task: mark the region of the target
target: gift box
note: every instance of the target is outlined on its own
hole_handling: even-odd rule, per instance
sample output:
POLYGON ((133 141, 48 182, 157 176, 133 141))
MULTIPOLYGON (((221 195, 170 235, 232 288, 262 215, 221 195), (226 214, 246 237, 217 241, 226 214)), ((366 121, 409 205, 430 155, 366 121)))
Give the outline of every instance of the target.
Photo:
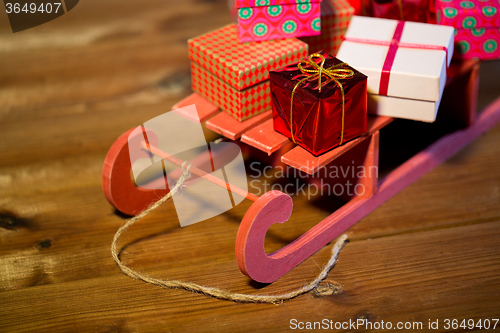
POLYGON ((345 0, 324 0, 321 4, 321 35, 306 37, 299 38, 308 44, 310 53, 323 50, 332 55, 336 54, 349 24, 349 22, 354 13, 354 8, 345 0))
POLYGON ((425 23, 434 23, 434 0, 365 0, 366 12, 369 16, 380 18, 425 23))
POLYGON ((286 136, 316 156, 325 152, 349 140, 366 133, 367 119, 366 111, 367 105, 366 97, 367 79, 365 75, 334 57, 322 51, 317 54, 313 54, 307 59, 274 71, 270 72, 273 117, 274 129, 286 136))
POLYGON ((433 122, 436 118, 440 101, 446 80, 446 71, 453 54, 453 39, 454 29, 450 27, 430 24, 383 19, 367 17, 354 16, 351 22, 337 56, 368 76, 368 113, 385 116, 411 119, 429 122, 433 122))
POLYGON ((354 15, 366 15, 365 2, 368 0, 347 0, 347 1, 352 8, 353 6, 354 11, 354 15))
POLYGON ((239 44, 237 40, 237 27, 233 23, 226 26, 189 40, 188 44, 192 73, 192 87, 194 91, 200 94, 240 121, 242 121, 271 108, 271 101, 269 83, 269 71, 300 60, 308 55, 308 49, 306 44, 295 38, 254 43, 239 44))
POLYGON ((438 0, 436 5, 437 9, 437 20, 438 24, 452 26, 456 29, 455 40, 455 57, 459 59, 465 59, 478 58, 483 60, 500 58, 500 3, 497 1, 484 1, 472 0, 468 1, 438 0))
POLYGON ((231 14, 237 22, 239 30, 238 38, 240 42, 248 42, 290 38, 291 37, 311 36, 320 34, 320 6, 321 0, 229 0, 231 14))

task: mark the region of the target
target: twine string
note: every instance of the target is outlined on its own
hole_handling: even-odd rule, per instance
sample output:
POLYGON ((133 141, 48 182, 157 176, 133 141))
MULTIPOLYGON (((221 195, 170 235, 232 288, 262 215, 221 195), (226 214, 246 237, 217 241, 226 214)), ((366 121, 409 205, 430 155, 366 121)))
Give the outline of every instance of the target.
POLYGON ((340 88, 342 100, 341 107, 341 136, 339 145, 342 145, 344 133, 345 103, 345 95, 343 86, 338 79, 344 79, 354 76, 354 71, 347 68, 342 68, 346 63, 337 64, 327 68, 324 68, 324 64, 326 60, 324 56, 318 53, 314 53, 310 55, 308 60, 303 60, 298 63, 297 68, 302 72, 295 78, 301 78, 295 85, 291 93, 290 108, 290 129, 292 141, 296 144, 293 128, 293 102, 296 91, 300 85, 307 81, 311 81, 318 80, 318 84, 316 88, 321 92, 322 87, 333 81, 340 88), (321 60, 320 64, 316 63, 315 58, 320 58, 321 60), (328 78, 322 82, 323 75, 324 75, 328 78))
POLYGON ((188 291, 195 292, 219 299, 245 303, 269 303, 277 305, 315 289, 327 276, 329 272, 334 266, 336 262, 340 251, 344 245, 347 239, 347 235, 342 235, 333 246, 330 259, 316 278, 301 288, 295 290, 281 295, 257 295, 237 293, 217 288, 204 286, 194 283, 170 279, 164 280, 151 277, 146 274, 140 273, 130 268, 120 260, 120 254, 125 246, 118 249, 117 243, 121 235, 131 226, 136 223, 170 199, 174 194, 178 192, 191 175, 190 170, 191 164, 186 165, 182 164, 183 174, 169 193, 153 204, 136 216, 128 220, 124 225, 119 228, 114 237, 111 246, 111 250, 112 256, 121 271, 126 275, 132 278, 164 288, 177 289, 183 289, 188 291))

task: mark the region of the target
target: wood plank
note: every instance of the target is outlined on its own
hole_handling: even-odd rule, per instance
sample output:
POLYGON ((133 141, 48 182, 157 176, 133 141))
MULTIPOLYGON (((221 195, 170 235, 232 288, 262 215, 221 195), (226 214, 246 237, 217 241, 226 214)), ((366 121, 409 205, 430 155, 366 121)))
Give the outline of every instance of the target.
MULTIPOLYGON (((112 214, 112 209, 102 196, 99 174, 104 153, 88 158, 59 160, 31 165, 21 168, 2 169, 1 203, 0 211, 12 211, 20 226, 12 231, 4 230, 0 238, 2 258, 9 262, 18 257, 17 251, 29 257, 39 252, 37 244, 48 239, 52 241, 52 249, 25 261, 26 265, 12 266, 9 275, 4 275, 3 285, 10 289, 22 288, 37 284, 55 283, 80 279, 95 271, 99 276, 111 274, 115 268, 112 263, 105 264, 109 255, 107 246, 116 228, 122 223, 120 217, 112 214), (59 263, 40 271, 39 256, 51 258, 48 262, 59 263), (82 246, 93 254, 93 260, 87 261, 88 252, 82 252, 82 246), (86 274, 74 269, 77 264, 86 274), (60 260, 62 255, 72 260, 60 260), (67 228, 68 224, 76 227, 67 228)), ((495 188, 499 174, 492 171, 500 160, 497 142, 500 128, 488 135, 487 146, 466 151, 452 163, 442 167, 440 172, 427 175, 427 181, 409 189, 393 200, 397 207, 407 207, 407 202, 412 202, 413 210, 385 208, 370 215, 363 224, 354 226, 355 238, 366 238, 405 231, 412 231, 457 223, 478 223, 489 220, 500 213, 495 188), (457 173, 462 175, 461 179, 456 178, 457 173), (427 216, 423 222, 419 216, 427 216), (474 201, 467 200, 472 194, 474 201)), ((237 231, 237 223, 214 227, 211 220, 184 234, 184 229, 178 229, 175 211, 170 207, 163 209, 152 221, 168 220, 157 225, 148 223, 150 230, 139 228, 136 232, 144 233, 161 231, 165 223, 179 232, 180 240, 175 235, 169 248, 179 248, 178 244, 189 244, 192 253, 202 253, 206 251, 207 236, 216 230, 226 234, 227 242, 223 247, 229 256, 233 253, 232 243, 237 231), (191 238, 204 240, 199 243, 186 241, 191 238)), ((271 229, 269 234, 272 240, 267 246, 271 252, 292 241, 331 213, 332 201, 325 202, 325 206, 312 204, 310 195, 294 198, 295 211, 290 222, 271 229)), ((231 215, 230 221, 239 222, 249 205, 243 203, 231 215)), ((164 256, 170 258, 175 252, 165 250, 164 256)), ((253 186, 248 187, 257 194, 253 186)))
POLYGON ((166 112, 164 104, 175 102, 170 98, 161 98, 153 103, 134 101, 129 103, 125 98, 118 98, 113 100, 97 102, 85 107, 80 104, 66 106, 43 108, 21 112, 14 112, 17 116, 0 122, 0 131, 3 137, 0 141, 0 166, 13 166, 72 156, 78 157, 83 154, 99 152, 105 154, 115 140, 126 131, 137 126, 146 121, 166 112))
MULTIPOLYGON (((224 3, 197 3, 192 0, 180 4, 155 0, 149 0, 147 8, 138 4, 121 5, 113 9, 113 3, 104 4, 94 1, 79 4, 76 10, 78 14, 73 11, 57 19, 21 33, 13 34, 6 19, 1 21, 0 29, 2 42, 0 47, 2 79, 0 83, 0 116, 7 114, 14 116, 21 110, 76 103, 91 104, 95 102, 124 96, 142 91, 141 97, 145 101, 158 93, 165 95, 177 94, 177 101, 190 92, 190 66, 187 57, 187 39, 227 24, 231 19, 224 3), (185 23, 199 20, 203 16, 203 26, 185 23), (177 29, 170 29, 173 24, 177 29)), ((163 113, 170 109, 166 107, 163 113)))
MULTIPOLYGON (((163 290, 123 276, 113 261, 108 250, 114 234, 127 218, 116 213, 103 196, 100 183, 103 159, 112 143, 121 133, 171 109, 174 104, 191 93, 186 39, 230 23, 226 1, 197 1, 149 0, 130 2, 83 0, 67 15, 21 33, 12 34, 8 20, 0 20, 0 220, 0 331, 5 332, 77 332, 249 331, 276 332, 290 329, 290 318, 305 320, 368 318, 372 321, 498 317, 498 224, 500 220, 500 172, 500 125, 404 190, 349 229, 350 239, 329 279, 335 288, 325 288, 329 296, 305 295, 280 306, 224 302, 178 290, 163 290)), ((256 285, 239 272, 234 255, 234 242, 240 222, 250 203, 245 201, 232 210, 207 221, 180 229, 173 205, 168 203, 129 230, 122 242, 130 243, 122 256, 130 266, 155 277, 185 280, 241 292, 274 294, 289 291, 310 281, 330 256, 327 246, 272 285, 256 285)), ((335 198, 315 196, 307 189, 294 195, 294 213, 288 223, 271 226, 264 245, 268 254, 291 242, 341 205, 335 198)), ((479 105, 483 106, 498 96, 500 61, 482 62, 479 105)), ((249 177, 249 189, 255 193, 266 188, 267 174, 259 178, 249 177)), ((277 184, 293 183, 303 175, 292 177, 277 184)), ((392 155, 402 155, 405 151, 393 150, 392 155)))
MULTIPOLYGON (((6 265, 22 258, 22 264, 10 266, 8 275, 2 274, 2 288, 13 289, 25 288, 37 284, 51 284, 114 274, 116 267, 109 260, 109 244, 116 229, 123 223, 123 219, 113 213, 112 207, 104 199, 100 186, 100 174, 104 153, 83 158, 52 161, 22 167, 2 168, 0 174, 0 210, 3 219, 7 210, 13 213, 17 224, 10 229, 0 228, 0 261, 6 265), (51 240, 51 247, 42 249, 37 245, 46 240, 51 240)), ((500 148, 497 143, 500 138, 500 126, 476 143, 405 190, 350 229, 352 238, 361 239, 467 224, 488 222, 500 215, 500 209, 497 185, 500 180, 500 174, 495 171, 500 160, 500 148)), ((206 254, 207 244, 229 257, 235 256, 233 246, 239 222, 248 208, 250 203, 242 203, 227 215, 185 229, 179 228, 174 207, 168 204, 132 232, 139 237, 172 230, 142 253, 154 252, 164 260, 176 261, 176 255, 184 252, 200 256, 209 263, 212 259, 211 254, 206 254), (212 240, 214 232, 218 234, 219 241, 212 240)), ((305 195, 294 197, 294 213, 290 221, 284 224, 273 226, 268 233, 266 248, 268 252, 274 251, 292 241, 331 213, 334 200, 323 200, 305 195)), ((150 260, 159 260, 154 255, 150 260)), ((257 194, 253 186, 248 187, 257 194)))
POLYGON ((205 125, 209 129, 226 137, 232 140, 236 140, 240 138, 242 134, 265 121, 272 117, 272 112, 273 111, 269 110, 242 122, 240 122, 230 115, 224 112, 220 113, 206 121, 205 125))
POLYGON ((327 165, 368 138, 368 136, 361 136, 318 156, 313 155, 305 149, 299 146, 297 146, 281 157, 281 161, 285 164, 295 168, 308 174, 312 175, 323 167, 327 165))
POLYGON ((282 156, 281 161, 285 164, 311 175, 318 171, 321 168, 333 162, 333 161, 365 140, 372 134, 386 126, 392 122, 394 118, 388 117, 375 116, 369 115, 367 122, 367 134, 354 139, 319 156, 315 156, 300 146, 295 147, 289 152, 282 156))
POLYGON ((380 130, 394 121, 394 118, 382 116, 378 116, 368 115, 367 120, 367 134, 370 135, 380 130))
POLYGON ((285 145, 291 141, 288 138, 281 134, 275 131, 273 125, 273 119, 269 119, 244 133, 241 138, 241 141, 266 153, 270 155, 281 148, 285 145))
MULTIPOLYGON (((247 323, 252 323, 253 329, 265 332, 272 332, 290 329, 290 319, 301 321, 320 321, 326 319, 340 322, 364 318, 372 322, 418 321, 427 324, 429 320, 439 320, 442 328, 444 319, 475 319, 498 318, 497 295, 500 289, 497 273, 500 268, 500 260, 497 254, 500 249, 500 221, 483 224, 351 242, 342 250, 339 262, 327 279, 333 289, 323 295, 311 293, 299 297, 280 306, 251 304, 237 304, 213 299, 179 290, 167 290, 140 282, 119 274, 111 277, 90 279, 55 285, 41 286, 1 293, 0 328, 6 332, 27 332, 44 329, 53 332, 118 330, 140 330, 146 332, 169 330, 182 331, 242 331, 247 323)), ((323 263, 329 258, 329 249, 325 248, 294 271, 286 280, 260 288, 258 292, 223 261, 216 266, 202 263, 195 268, 199 273, 191 276, 191 281, 242 292, 267 293, 283 292, 300 286, 318 271, 316 263, 323 263)), ((157 276, 171 276, 172 268, 156 267, 153 273, 157 276)))

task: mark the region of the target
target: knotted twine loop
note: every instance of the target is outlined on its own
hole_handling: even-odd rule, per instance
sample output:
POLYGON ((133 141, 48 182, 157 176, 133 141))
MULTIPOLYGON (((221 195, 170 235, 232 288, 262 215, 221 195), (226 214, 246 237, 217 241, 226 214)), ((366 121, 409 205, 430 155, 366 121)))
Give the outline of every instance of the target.
POLYGON ((309 56, 309 59, 300 61, 297 65, 298 69, 303 73, 297 77, 304 77, 296 83, 292 91, 290 105, 290 129, 292 141, 296 143, 293 130, 293 101, 296 90, 303 82, 318 80, 318 86, 316 87, 321 93, 321 88, 332 81, 339 86, 342 98, 341 111, 341 136, 339 145, 342 145, 344 133, 344 120, 345 114, 344 110, 345 102, 345 96, 343 86, 338 80, 348 78, 354 76, 354 71, 347 68, 340 68, 340 67, 348 64, 342 63, 326 68, 323 67, 326 60, 324 56, 318 53, 314 53, 309 56), (320 57, 321 61, 319 65, 313 60, 320 57), (322 77, 323 75, 327 76, 327 80, 322 83, 322 77), (311 68, 304 68, 303 65, 313 67, 311 68))
POLYGON ((182 164, 183 173, 174 187, 170 192, 138 215, 132 218, 119 228, 114 237, 111 247, 112 256, 120 269, 124 274, 135 279, 161 287, 173 289, 183 289, 188 291, 200 293, 218 299, 244 303, 269 303, 277 305, 281 304, 285 301, 306 293, 316 288, 327 276, 329 272, 334 266, 336 262, 340 251, 347 240, 347 235, 342 235, 333 246, 331 253, 331 257, 325 266, 321 271, 318 277, 301 288, 291 292, 280 295, 256 295, 236 293, 216 288, 203 286, 193 283, 176 280, 163 280, 151 277, 145 274, 140 273, 130 268, 121 261, 120 254, 124 247, 117 249, 117 242, 120 237, 130 226, 139 221, 171 198, 174 194, 178 192, 183 185, 189 178, 191 174, 189 170, 192 164, 182 164))

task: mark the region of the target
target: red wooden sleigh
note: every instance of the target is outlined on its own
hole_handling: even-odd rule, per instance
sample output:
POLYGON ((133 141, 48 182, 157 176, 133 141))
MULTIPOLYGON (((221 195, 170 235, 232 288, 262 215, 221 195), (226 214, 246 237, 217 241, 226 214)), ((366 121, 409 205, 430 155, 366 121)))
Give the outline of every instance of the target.
MULTIPOLYGON (((367 176, 353 181, 362 183, 365 190, 362 195, 353 195, 344 205, 293 242, 271 254, 265 254, 264 239, 267 231, 272 224, 286 222, 292 213, 292 198, 281 191, 270 191, 259 197, 250 194, 246 197, 255 201, 246 213, 240 225, 236 241, 236 258, 240 270, 254 280, 266 283, 275 281, 345 231, 362 218, 417 179, 456 153, 500 121, 500 98, 493 102, 481 114, 476 115, 479 72, 479 62, 473 60, 450 65, 447 84, 438 115, 448 123, 455 125, 457 129, 443 136, 394 169, 380 180, 376 172, 371 172, 367 176)), ((299 146, 294 146, 289 139, 274 131, 270 110, 241 123, 198 95, 192 94, 172 108, 176 109, 192 104, 196 105, 199 117, 206 127, 232 140, 238 140, 267 154, 271 165, 281 163, 312 175, 321 168, 332 164, 347 165, 354 158, 367 170, 377 170, 379 163, 379 132, 394 120, 388 117, 368 116, 368 133, 320 156, 315 157, 299 146)), ((147 190, 133 186, 130 175, 131 165, 128 150, 128 131, 114 143, 106 158, 103 171, 103 189, 107 198, 118 210, 128 213, 138 213, 160 197, 167 194, 169 190, 147 190)), ((155 142, 148 142, 153 147, 155 142)))

